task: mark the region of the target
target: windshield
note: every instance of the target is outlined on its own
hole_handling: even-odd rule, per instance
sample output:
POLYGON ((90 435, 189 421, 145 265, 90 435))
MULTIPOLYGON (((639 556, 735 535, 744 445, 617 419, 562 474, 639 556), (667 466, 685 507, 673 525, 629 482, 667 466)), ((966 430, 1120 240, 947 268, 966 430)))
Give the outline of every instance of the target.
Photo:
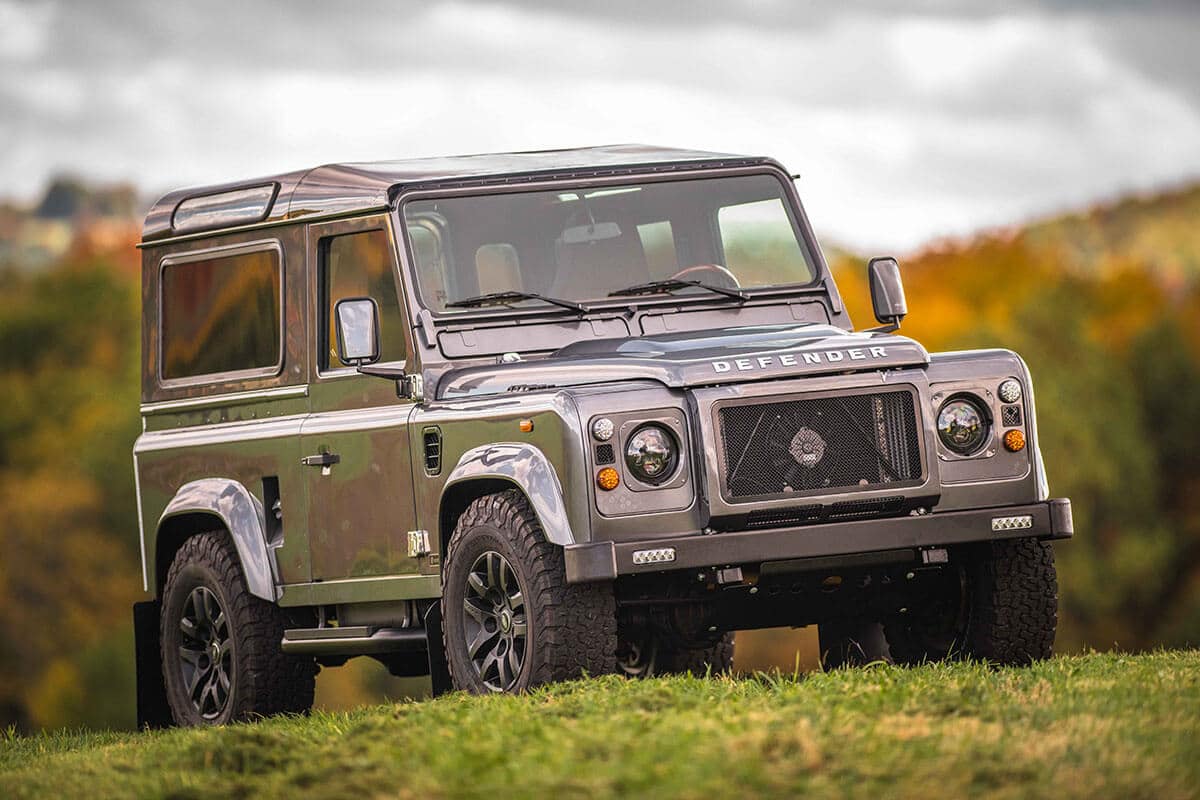
MULTIPOLYGON (((404 217, 423 303, 433 311, 468 313, 470 309, 451 305, 495 293, 519 293, 575 302, 613 300, 612 294, 642 285, 643 292, 722 296, 691 282, 730 289, 749 289, 786 284, 809 284, 817 274, 796 229, 781 181, 770 175, 745 176, 637 183, 624 185, 414 200, 404 204, 404 217), (674 279, 669 285, 645 290, 644 283, 674 279)), ((507 304, 546 304, 539 297, 514 297, 507 304)))

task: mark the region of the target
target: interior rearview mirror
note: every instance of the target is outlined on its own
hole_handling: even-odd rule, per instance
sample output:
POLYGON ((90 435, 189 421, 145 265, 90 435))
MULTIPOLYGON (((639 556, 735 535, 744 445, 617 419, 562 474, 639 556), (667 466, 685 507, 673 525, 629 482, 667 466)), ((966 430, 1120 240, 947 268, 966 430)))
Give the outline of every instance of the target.
POLYGON ((379 321, 377 305, 372 298, 345 298, 336 302, 335 309, 338 356, 342 363, 356 367, 375 362, 379 359, 379 321))
POLYGON ((901 320, 907 315, 907 305, 898 263, 894 258, 888 257, 872 258, 868 265, 868 275, 872 304, 875 317, 881 323, 898 327, 901 320))
POLYGON ((617 223, 611 222, 600 222, 571 227, 564 230, 560 238, 562 244, 587 244, 621 237, 621 230, 617 223))

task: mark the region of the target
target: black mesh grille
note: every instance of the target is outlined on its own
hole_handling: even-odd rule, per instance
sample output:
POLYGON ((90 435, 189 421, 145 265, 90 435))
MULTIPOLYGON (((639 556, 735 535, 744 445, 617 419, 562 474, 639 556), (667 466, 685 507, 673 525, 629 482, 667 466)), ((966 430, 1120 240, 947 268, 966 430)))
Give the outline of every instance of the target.
POLYGON ((730 499, 773 498, 797 493, 810 494, 875 489, 919 482, 921 475, 918 425, 912 392, 905 390, 724 407, 719 410, 725 474, 724 480, 730 499))
POLYGON ((614 450, 612 444, 601 444, 596 446, 595 453, 596 459, 596 463, 602 465, 614 464, 615 460, 614 450))
POLYGON ((1006 405, 1002 407, 1002 421, 1004 426, 1008 427, 1020 425, 1022 421, 1021 409, 1019 405, 1006 405))
POLYGON ((860 519, 896 515, 905 509, 905 499, 901 497, 886 497, 857 501, 839 502, 826 507, 819 504, 798 506, 789 508, 754 510, 747 515, 745 525, 746 529, 754 529, 797 526, 821 522, 832 522, 850 519, 860 519))

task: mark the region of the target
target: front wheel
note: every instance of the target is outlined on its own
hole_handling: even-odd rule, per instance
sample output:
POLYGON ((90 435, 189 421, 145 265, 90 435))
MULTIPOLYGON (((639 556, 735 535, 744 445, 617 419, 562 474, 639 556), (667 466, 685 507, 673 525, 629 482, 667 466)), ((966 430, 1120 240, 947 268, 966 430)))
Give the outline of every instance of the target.
POLYGON ((941 587, 905 613, 894 617, 886 624, 886 633, 893 657, 903 664, 965 656, 1000 665, 1022 665, 1051 657, 1056 632, 1058 585, 1052 545, 1027 538, 989 543, 969 550, 964 565, 946 571, 941 587))
POLYGON ((461 515, 447 545, 442 604, 443 632, 448 664, 455 688, 475 693, 518 692, 546 683, 612 672, 616 669, 616 606, 610 584, 567 584, 562 549, 546 541, 535 513, 521 492, 510 490, 478 498, 461 515))

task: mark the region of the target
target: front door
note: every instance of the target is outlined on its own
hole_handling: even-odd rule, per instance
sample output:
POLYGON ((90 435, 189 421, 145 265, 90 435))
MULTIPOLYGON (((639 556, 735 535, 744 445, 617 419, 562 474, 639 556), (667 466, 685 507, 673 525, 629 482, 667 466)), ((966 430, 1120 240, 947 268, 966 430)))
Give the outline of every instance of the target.
POLYGON ((310 413, 300 433, 309 493, 309 532, 312 578, 321 581, 419 573, 419 560, 408 556, 407 533, 416 526, 408 420, 413 408, 411 402, 398 398, 394 381, 362 375, 343 364, 337 356, 333 312, 336 301, 349 297, 372 297, 379 306, 381 363, 404 363, 410 352, 408 328, 400 300, 395 250, 387 216, 309 225, 309 265, 315 265, 311 312, 314 360, 310 392, 310 413))

